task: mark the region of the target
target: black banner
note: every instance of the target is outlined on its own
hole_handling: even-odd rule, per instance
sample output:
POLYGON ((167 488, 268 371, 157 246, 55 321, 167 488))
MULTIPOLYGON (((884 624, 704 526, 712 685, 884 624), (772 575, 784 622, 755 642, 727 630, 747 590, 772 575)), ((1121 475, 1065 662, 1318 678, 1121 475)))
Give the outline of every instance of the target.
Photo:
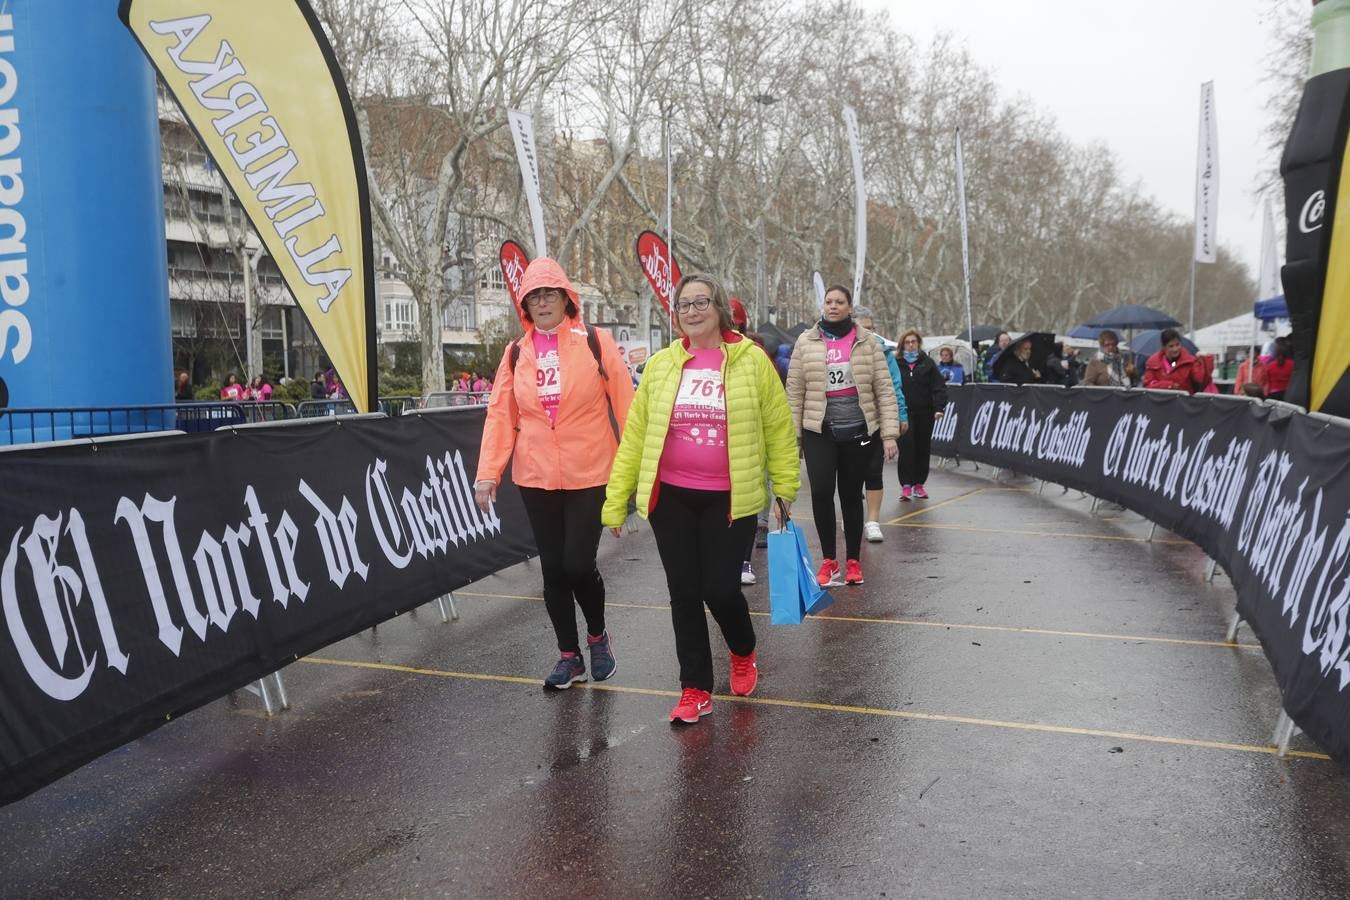
POLYGON ((353 420, 0 453, 0 745, 0 802, 13 801, 107 751, 308 653, 535 554, 520 495, 506 479, 489 515, 473 505, 473 481, 486 411, 467 408, 391 419, 353 420))
POLYGON ((933 434, 933 453, 981 461, 1065 485, 1126 506, 1199 545, 1229 573, 1238 594, 1238 610, 1258 636, 1276 674, 1287 713, 1350 773, 1350 440, 1350 422, 1295 412, 1289 407, 1220 396, 1088 388, 1041 388, 983 384, 948 387, 949 403, 933 434))

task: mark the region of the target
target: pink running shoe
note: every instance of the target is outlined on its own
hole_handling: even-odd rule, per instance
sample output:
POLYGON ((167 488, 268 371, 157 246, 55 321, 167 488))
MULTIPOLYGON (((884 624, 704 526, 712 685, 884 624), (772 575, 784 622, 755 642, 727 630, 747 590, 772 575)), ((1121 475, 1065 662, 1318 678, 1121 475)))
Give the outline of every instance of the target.
POLYGON ((913 495, 915 499, 929 499, 929 496, 923 484, 918 484, 914 486, 913 495))
POLYGON ((687 724, 697 723, 701 717, 711 713, 711 694, 707 691, 685 687, 682 692, 680 700, 671 711, 669 719, 673 722, 681 722, 687 724))
POLYGON ((855 559, 848 559, 846 565, 845 583, 849 585, 860 585, 865 583, 859 561, 855 559))
POLYGON ((743 657, 730 652, 730 684, 731 692, 738 696, 749 696, 757 685, 758 673, 756 658, 756 652, 752 650, 750 654, 743 657))
POLYGON ((909 502, 911 498, 912 485, 901 485, 901 493, 899 499, 903 502, 909 502))
POLYGON ((817 583, 822 586, 827 586, 836 580, 840 572, 840 568, 836 560, 831 559, 827 559, 822 562, 817 575, 817 583))

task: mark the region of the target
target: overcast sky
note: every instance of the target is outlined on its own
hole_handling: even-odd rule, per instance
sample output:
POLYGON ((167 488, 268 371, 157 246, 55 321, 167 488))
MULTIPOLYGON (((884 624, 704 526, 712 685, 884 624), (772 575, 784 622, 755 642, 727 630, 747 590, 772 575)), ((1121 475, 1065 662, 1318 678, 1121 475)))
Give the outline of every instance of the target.
POLYGON ((1214 80, 1220 160, 1218 241, 1241 259, 1256 278, 1261 236, 1261 208, 1253 196, 1257 180, 1279 164, 1263 150, 1266 90, 1260 83, 1267 51, 1273 40, 1267 16, 1268 0, 1237 0, 1227 3, 1162 0, 1093 3, 1080 0, 958 0, 864 0, 874 7, 886 10, 897 29, 925 42, 942 30, 957 36, 980 65, 993 71, 1007 99, 1020 95, 1056 118, 1063 133, 1077 143, 1104 142, 1117 157, 1125 181, 1139 180, 1145 193, 1189 220, 1193 215, 1200 83, 1214 80))

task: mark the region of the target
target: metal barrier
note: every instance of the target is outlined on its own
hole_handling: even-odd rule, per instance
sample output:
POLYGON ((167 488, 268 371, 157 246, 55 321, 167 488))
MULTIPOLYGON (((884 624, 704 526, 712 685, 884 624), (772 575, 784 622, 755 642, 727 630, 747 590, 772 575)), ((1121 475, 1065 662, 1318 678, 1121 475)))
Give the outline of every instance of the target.
POLYGON ((422 408, 424 401, 421 396, 391 396, 389 397, 380 397, 378 403, 380 411, 391 417, 402 415, 422 408))
POLYGON ((182 436, 184 432, 177 430, 162 431, 137 434, 115 435, 92 437, 0 446, 0 454, 12 452, 20 452, 43 449, 78 446, 87 446, 96 451, 99 446, 171 436, 182 436))
POLYGON ((332 415, 318 415, 278 421, 222 425, 215 430, 232 432, 270 429, 335 425, 340 426, 345 422, 354 420, 383 419, 388 417, 382 412, 372 413, 351 413, 332 415))
POLYGON ((298 418, 309 418, 329 416, 336 416, 356 414, 357 410, 352 401, 348 399, 328 399, 303 401, 296 405, 298 418))
POLYGON ((11 408, 0 410, 0 444, 16 445, 99 437, 110 435, 151 433, 177 430, 190 433, 208 431, 224 425, 283 420, 296 417, 295 407, 280 401, 256 402, 209 401, 203 402, 107 407, 11 408))
POLYGON ((491 392, 442 391, 429 393, 422 400, 422 409, 446 407, 484 405, 488 403, 491 396, 491 392))

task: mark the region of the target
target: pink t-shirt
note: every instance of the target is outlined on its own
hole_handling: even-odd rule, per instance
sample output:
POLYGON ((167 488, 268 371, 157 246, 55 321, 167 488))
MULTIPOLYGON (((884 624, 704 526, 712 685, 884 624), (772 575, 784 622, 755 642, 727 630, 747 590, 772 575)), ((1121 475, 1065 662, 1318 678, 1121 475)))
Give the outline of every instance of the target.
POLYGON ((858 394, 851 364, 851 355, 857 330, 851 330, 843 337, 838 339, 822 332, 826 350, 826 396, 831 397, 852 396, 858 394))
POLYGON ((673 485, 700 490, 731 490, 726 435, 726 409, 722 373, 723 354, 721 348, 693 349, 693 357, 684 365, 660 463, 660 480, 673 485))
POLYGON ((551 423, 555 423, 560 398, 561 382, 557 333, 543 333, 536 329, 533 338, 536 357, 536 384, 539 400, 550 419, 551 423))

